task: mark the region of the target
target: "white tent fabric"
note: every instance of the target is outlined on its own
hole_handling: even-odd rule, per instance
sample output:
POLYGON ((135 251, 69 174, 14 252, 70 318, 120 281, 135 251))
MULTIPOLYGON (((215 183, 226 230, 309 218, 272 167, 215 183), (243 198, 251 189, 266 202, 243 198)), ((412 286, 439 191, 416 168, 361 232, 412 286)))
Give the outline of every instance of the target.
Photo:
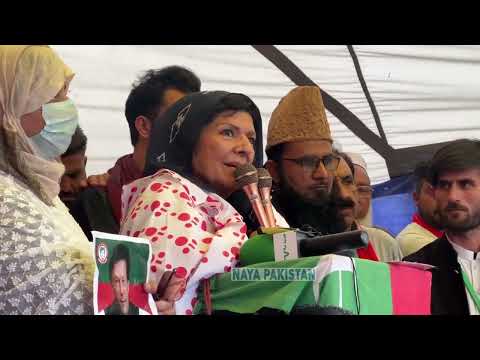
MULTIPOLYGON (((77 75, 71 86, 71 97, 79 104, 80 122, 89 140, 87 152, 88 158, 87 172, 92 175, 106 171, 119 156, 131 152, 128 127, 124 114, 124 105, 132 83, 144 70, 172 65, 182 65, 191 69, 202 79, 202 90, 225 90, 244 93, 251 97, 259 107, 263 116, 265 141, 270 114, 283 96, 296 85, 262 55, 249 45, 202 46, 204 45, 175 46, 64 45, 53 46, 77 75)), ((363 74, 389 143, 394 149, 442 142, 464 137, 480 137, 480 46, 360 45, 354 47, 363 74)), ((293 61, 308 77, 352 112, 375 133, 379 135, 372 112, 358 78, 353 62, 346 45, 281 45, 276 47, 293 61)), ((344 151, 361 153, 365 157, 373 183, 378 183, 389 179, 384 160, 334 116, 328 113, 334 139, 341 144, 344 151)))

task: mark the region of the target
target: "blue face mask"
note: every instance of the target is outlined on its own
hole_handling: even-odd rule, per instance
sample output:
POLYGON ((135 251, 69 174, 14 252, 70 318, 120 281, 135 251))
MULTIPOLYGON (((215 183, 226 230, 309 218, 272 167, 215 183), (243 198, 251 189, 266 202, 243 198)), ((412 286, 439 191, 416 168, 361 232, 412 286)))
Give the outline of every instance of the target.
POLYGON ((42 106, 42 114, 45 121, 45 126, 40 133, 30 138, 37 147, 42 157, 48 160, 51 160, 60 156, 68 149, 73 135, 78 124, 78 112, 73 101, 69 99, 61 102, 48 103, 42 106))

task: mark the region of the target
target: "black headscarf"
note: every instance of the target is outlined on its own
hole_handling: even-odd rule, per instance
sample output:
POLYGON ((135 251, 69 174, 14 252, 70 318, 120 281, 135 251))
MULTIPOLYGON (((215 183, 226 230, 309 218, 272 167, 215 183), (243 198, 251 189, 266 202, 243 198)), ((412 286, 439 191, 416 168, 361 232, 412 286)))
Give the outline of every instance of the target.
MULTIPOLYGON (((193 152, 203 129, 213 121, 223 100, 232 95, 243 97, 250 104, 246 111, 253 117, 253 124, 257 135, 254 147, 255 152, 254 165, 258 168, 263 162, 263 145, 262 120, 258 108, 248 96, 241 94, 236 94, 223 91, 207 91, 196 93, 188 94, 174 104, 162 115, 154 121, 150 137, 150 143, 148 148, 144 175, 148 176, 153 174, 161 168, 170 169, 193 182, 205 190, 213 190, 193 175, 192 164, 193 152)), ((229 110, 227 106, 224 110, 229 110)))

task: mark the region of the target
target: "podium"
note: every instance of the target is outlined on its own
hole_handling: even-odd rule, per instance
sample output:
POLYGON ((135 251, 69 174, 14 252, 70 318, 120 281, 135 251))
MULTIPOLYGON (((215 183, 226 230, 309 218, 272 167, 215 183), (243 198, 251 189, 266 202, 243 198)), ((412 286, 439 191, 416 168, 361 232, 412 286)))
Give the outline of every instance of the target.
POLYGON ((216 275, 211 278, 199 289, 198 302, 194 310, 195 315, 219 311, 241 314, 254 314, 266 309, 277 310, 289 315, 296 307, 311 306, 323 308, 334 307, 354 315, 429 315, 431 298, 431 267, 427 265, 402 262, 386 263, 334 255, 326 255, 279 262, 262 263, 234 269, 230 272, 216 275))

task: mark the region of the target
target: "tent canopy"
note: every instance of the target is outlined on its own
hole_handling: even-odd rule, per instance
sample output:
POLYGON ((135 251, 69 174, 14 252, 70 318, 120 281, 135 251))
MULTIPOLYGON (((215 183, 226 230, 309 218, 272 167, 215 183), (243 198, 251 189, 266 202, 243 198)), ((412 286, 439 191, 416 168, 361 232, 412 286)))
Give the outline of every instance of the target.
POLYGON ((124 114, 124 105, 132 84, 145 70, 172 65, 187 66, 201 78, 203 90, 223 90, 246 93, 259 105, 264 123, 265 142, 270 114, 283 96, 296 85, 316 83, 322 90, 333 137, 345 151, 361 153, 367 161, 369 174, 374 184, 409 172, 415 163, 430 155, 439 144, 459 138, 480 138, 480 46, 359 45, 331 45, 257 46, 243 45, 209 46, 205 45, 169 46, 70 45, 53 47, 77 74, 71 86, 71 96, 78 104, 81 124, 89 140, 87 151, 88 159, 87 170, 89 174, 101 173, 110 168, 118 157, 132 151, 127 123, 124 114))

